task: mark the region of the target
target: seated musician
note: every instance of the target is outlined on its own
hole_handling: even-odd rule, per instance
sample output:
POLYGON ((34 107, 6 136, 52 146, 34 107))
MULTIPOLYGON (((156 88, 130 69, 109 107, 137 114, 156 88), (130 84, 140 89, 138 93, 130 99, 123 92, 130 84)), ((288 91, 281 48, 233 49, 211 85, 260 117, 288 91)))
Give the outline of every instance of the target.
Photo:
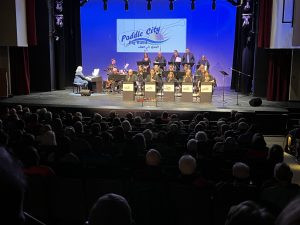
POLYGON ((204 76, 205 70, 205 66, 204 65, 200 65, 197 70, 196 73, 196 75, 200 76, 204 76))
POLYGON ((175 68, 174 64, 170 64, 169 67, 169 71, 171 71, 175 72, 175 68))
POLYGON ((214 85, 212 86, 215 87, 217 86, 216 81, 216 80, 211 74, 210 75, 208 71, 205 71, 204 76, 201 76, 199 80, 198 85, 199 87, 201 84, 201 82, 210 82, 214 85))
POLYGON ((115 66, 109 74, 108 73, 107 80, 105 82, 105 89, 112 91, 118 88, 119 86, 118 82, 115 82, 113 78, 114 77, 110 78, 110 75, 118 75, 118 70, 115 66))
POLYGON ((183 69, 184 73, 185 72, 189 69, 190 69, 190 65, 186 64, 184 64, 183 69))
POLYGON ((150 69, 150 74, 147 75, 146 82, 156 82, 156 76, 155 71, 152 67, 152 69, 150 69))
POLYGON ((137 79, 135 74, 134 74, 132 69, 130 69, 129 68, 128 73, 126 76, 125 81, 128 82, 135 82, 137 79))
POLYGON ((83 70, 82 66, 78 66, 75 73, 75 77, 73 83, 79 86, 88 87, 89 90, 92 90, 92 83, 90 78, 85 77, 82 71, 83 71, 83 70))
POLYGON ((170 71, 168 74, 168 76, 166 80, 166 82, 176 82, 177 80, 176 79, 173 71, 170 71))
POLYGON ((114 68, 117 68, 116 61, 114 58, 112 60, 111 58, 111 63, 108 67, 107 69, 107 73, 112 73, 114 68))
POLYGON ((187 83, 188 82, 192 82, 192 74, 191 69, 187 69, 183 78, 182 82, 187 83))

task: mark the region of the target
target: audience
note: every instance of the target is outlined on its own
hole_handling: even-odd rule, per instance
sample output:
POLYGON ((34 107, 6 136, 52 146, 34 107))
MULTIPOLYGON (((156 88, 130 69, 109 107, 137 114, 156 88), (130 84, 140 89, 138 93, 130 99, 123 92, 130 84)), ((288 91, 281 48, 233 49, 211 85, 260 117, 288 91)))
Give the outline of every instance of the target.
MULTIPOLYGON (((8 191, 9 196, 3 196, 1 210, 6 203, 8 207, 2 211, 7 213, 2 220, 14 217, 13 224, 22 224, 25 217, 20 207, 25 190, 23 171, 27 178, 56 176, 59 178, 68 174, 84 181, 94 176, 104 179, 116 179, 121 180, 124 195, 135 209, 136 205, 132 201, 131 183, 148 182, 153 189, 157 183, 160 187, 161 195, 169 199, 168 190, 172 184, 196 189, 203 193, 208 193, 207 201, 213 205, 210 219, 214 225, 225 224, 273 224, 273 219, 266 209, 278 217, 276 224, 282 225, 287 217, 291 217, 289 224, 298 224, 296 214, 292 213, 289 203, 299 195, 299 186, 292 183, 293 174, 288 166, 283 162, 283 148, 274 144, 269 150, 263 136, 254 124, 249 122, 243 113, 232 112, 230 116, 220 118, 215 121, 209 120, 214 116, 207 113, 199 113, 187 120, 182 120, 180 114, 158 113, 147 111, 143 114, 130 112, 120 115, 112 110, 107 116, 95 112, 91 115, 80 112, 72 113, 64 111, 50 111, 45 108, 34 110, 20 105, 3 109, 0 118, 0 174, 0 194, 15 185, 14 189, 8 191), (11 158, 15 158, 23 170, 15 173, 11 178, 2 171, 17 170, 11 158), (5 186, 7 177, 12 182, 5 186), (267 208, 261 208, 258 203, 267 208), (94 171, 90 175, 88 171, 94 171), (14 191, 15 197, 11 197, 14 191), (291 212, 285 214, 280 212, 291 212)), ((99 198, 90 212, 88 219, 89 224, 133 224, 133 219, 141 218, 138 211, 132 213, 126 199, 114 194, 107 194, 99 198)), ((166 202, 166 217, 171 214, 171 202, 166 202)), ((102 194, 113 192, 113 188, 103 192, 102 194)), ((193 222, 201 224, 201 220, 193 222)), ((145 221, 136 224, 143 225, 145 221)), ((155 220, 155 215, 151 215, 155 220)))

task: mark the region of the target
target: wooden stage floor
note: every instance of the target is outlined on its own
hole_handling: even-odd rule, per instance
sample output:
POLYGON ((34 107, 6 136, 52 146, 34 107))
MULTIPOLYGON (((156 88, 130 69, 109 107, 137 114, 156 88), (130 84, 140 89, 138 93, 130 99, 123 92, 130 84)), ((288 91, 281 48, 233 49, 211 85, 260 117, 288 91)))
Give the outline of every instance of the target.
POLYGON ((164 102, 159 96, 158 98, 157 107, 154 102, 146 102, 143 107, 141 102, 135 101, 130 102, 122 100, 122 94, 102 93, 100 94, 96 93, 89 96, 81 96, 72 92, 72 89, 48 92, 32 93, 29 95, 16 96, 0 100, 0 104, 20 104, 30 106, 43 106, 47 107, 84 109, 103 110, 123 110, 142 111, 146 110, 155 111, 173 111, 188 112, 207 111, 228 112, 232 110, 237 110, 243 112, 264 112, 287 113, 289 107, 296 108, 300 108, 300 102, 278 102, 268 101, 264 99, 262 106, 256 107, 251 107, 249 104, 249 100, 253 97, 239 94, 239 105, 236 105, 236 93, 228 88, 225 91, 225 102, 223 102, 222 88, 217 88, 214 93, 212 103, 200 103, 198 99, 194 98, 194 102, 189 103, 181 102, 180 97, 176 97, 175 102, 164 102))

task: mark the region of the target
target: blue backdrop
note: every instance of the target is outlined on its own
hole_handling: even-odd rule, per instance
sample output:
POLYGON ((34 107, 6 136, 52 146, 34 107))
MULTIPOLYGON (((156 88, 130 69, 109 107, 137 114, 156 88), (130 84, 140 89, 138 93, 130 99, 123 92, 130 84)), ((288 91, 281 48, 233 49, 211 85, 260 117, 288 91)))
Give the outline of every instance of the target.
MULTIPOLYGON (((90 74, 94 68, 100 68, 101 74, 105 79, 107 74, 103 71, 110 63, 111 58, 115 58, 119 68, 123 67, 126 63, 130 63, 129 68, 136 69, 136 61, 140 61, 143 57, 143 53, 118 53, 117 50, 116 23, 117 19, 124 19, 128 18, 135 19, 160 18, 186 18, 187 22, 186 45, 194 54, 197 62, 202 54, 206 55, 211 65, 211 74, 216 77, 219 86, 223 86, 223 80, 219 70, 225 70, 229 72, 228 67, 232 66, 233 51, 234 43, 235 21, 236 8, 234 7, 225 0, 216 0, 216 10, 212 10, 212 0, 196 0, 196 9, 191 11, 190 0, 176 0, 174 3, 174 11, 169 11, 169 0, 152 0, 152 10, 148 11, 146 0, 129 0, 129 11, 124 11, 124 1, 120 0, 108 0, 108 7, 107 12, 103 10, 103 0, 89 0, 81 9, 82 50, 84 74, 90 74)), ((227 76, 225 86, 230 86, 231 78, 227 76)), ((148 54, 153 62, 157 54, 152 53, 148 54)), ((165 53, 164 55, 168 61, 171 57, 171 53, 165 53)))

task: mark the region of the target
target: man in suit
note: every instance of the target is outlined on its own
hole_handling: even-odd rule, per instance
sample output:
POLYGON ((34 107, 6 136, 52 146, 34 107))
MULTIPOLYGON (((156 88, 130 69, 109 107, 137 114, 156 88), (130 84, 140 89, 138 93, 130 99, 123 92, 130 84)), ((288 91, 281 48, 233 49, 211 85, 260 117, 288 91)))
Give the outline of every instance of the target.
POLYGON ((128 75, 126 75, 125 81, 128 82, 135 82, 137 79, 135 74, 134 74, 132 69, 129 69, 128 71, 128 75))
MULTIPOLYGON (((176 63, 181 63, 181 61, 182 61, 180 56, 177 50, 174 50, 174 52, 170 60, 170 62, 174 63, 178 62, 176 63)), ((176 71, 180 71, 180 64, 175 64, 175 67, 176 71)))
MULTIPOLYGON (((159 53, 158 51, 158 54, 156 58, 155 57, 155 62, 160 63, 166 63, 166 59, 165 58, 160 51, 159 53)), ((159 67, 163 70, 164 70, 164 66, 159 67)))
POLYGON ((187 48, 182 58, 182 62, 183 64, 188 63, 195 63, 195 59, 193 53, 192 54, 188 48, 187 48))

